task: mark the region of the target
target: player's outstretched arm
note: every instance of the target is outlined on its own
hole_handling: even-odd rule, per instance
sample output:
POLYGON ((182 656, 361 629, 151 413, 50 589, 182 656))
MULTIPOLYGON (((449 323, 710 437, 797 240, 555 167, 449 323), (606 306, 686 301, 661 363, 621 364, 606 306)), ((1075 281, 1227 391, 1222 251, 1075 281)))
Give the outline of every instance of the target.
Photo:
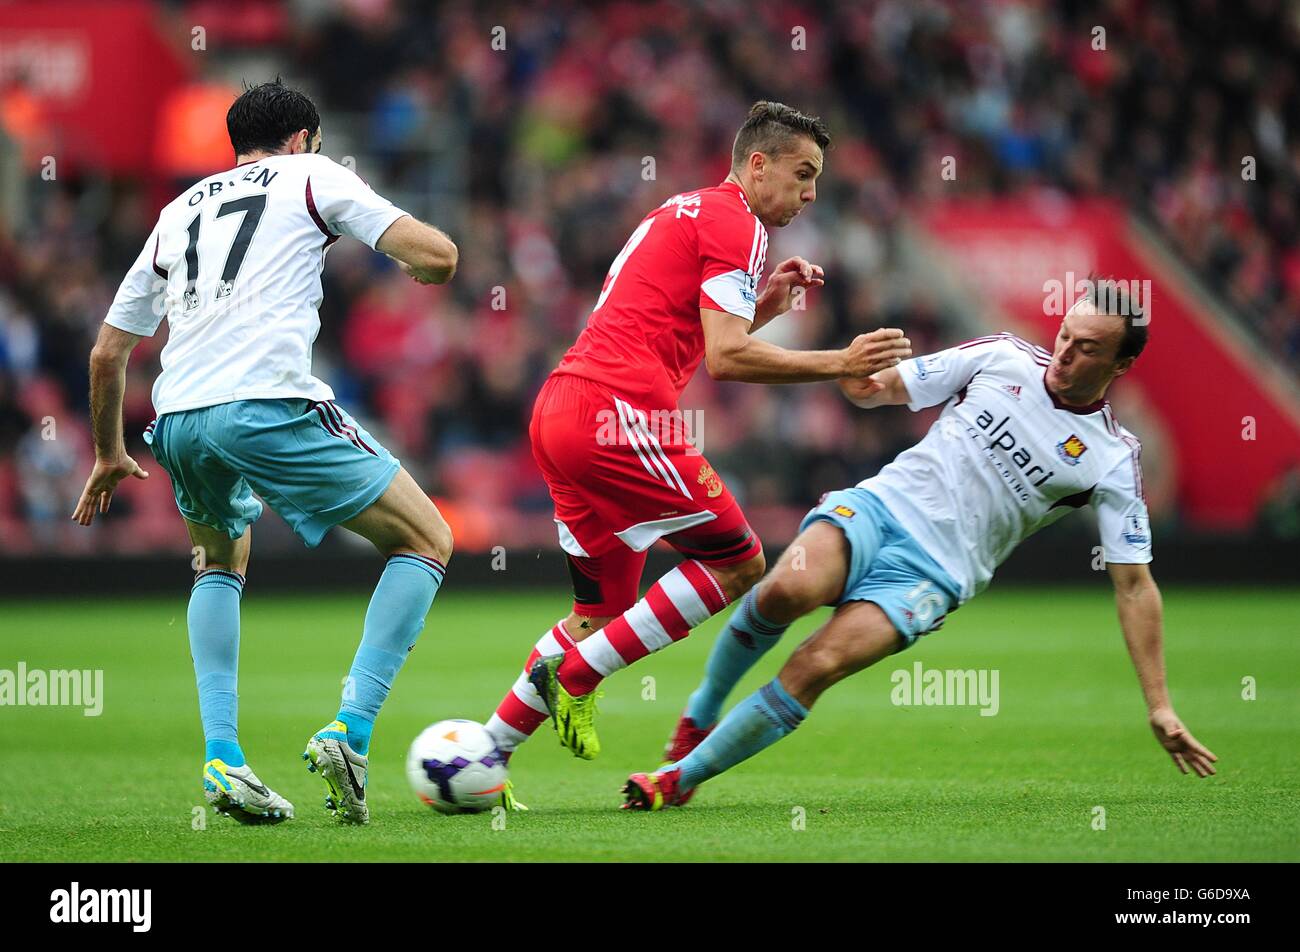
POLYGON ((788 350, 749 334, 749 322, 743 318, 723 311, 701 308, 701 318, 705 340, 705 361, 708 372, 714 379, 772 384, 823 381, 847 376, 862 377, 893 366, 911 355, 910 343, 899 329, 887 328, 860 335, 843 350, 809 351, 788 350))
POLYGON ((892 367, 869 376, 860 378, 849 377, 841 378, 838 383, 846 398, 857 406, 868 409, 881 406, 907 405, 911 399, 898 367, 892 367))
POLYGON ((444 284, 452 278, 458 265, 458 248, 448 236, 437 228, 419 221, 408 215, 396 220, 388 227, 375 245, 376 250, 396 260, 405 272, 418 282, 426 284, 444 284))
POLYGON ((96 512, 107 513, 116 485, 129 476, 143 479, 149 476, 126 452, 124 444, 122 410, 127 365, 131 352, 142 338, 104 323, 90 357, 90 402, 96 462, 77 505, 72 518, 83 526, 90 526, 96 512))
POLYGON ((1183 773, 1187 773, 1189 766, 1199 777, 1214 775, 1217 757, 1193 737, 1174 712, 1168 696, 1163 655, 1162 602, 1158 588, 1146 564, 1108 563, 1107 567, 1113 581, 1121 626, 1148 708, 1150 725, 1158 741, 1183 773))

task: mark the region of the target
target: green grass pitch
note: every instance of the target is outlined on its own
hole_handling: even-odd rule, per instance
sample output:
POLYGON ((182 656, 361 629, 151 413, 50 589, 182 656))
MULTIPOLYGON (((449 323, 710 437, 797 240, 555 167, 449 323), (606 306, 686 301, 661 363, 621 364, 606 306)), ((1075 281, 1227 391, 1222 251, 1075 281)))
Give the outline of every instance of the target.
MULTIPOLYGON (((688 808, 649 815, 618 811, 620 784, 630 771, 652 768, 700 671, 721 621, 607 681, 600 722, 604 753, 595 763, 577 761, 560 747, 548 726, 514 758, 512 773, 521 799, 534 809, 495 828, 490 814, 444 818, 429 811, 408 791, 403 764, 407 744, 429 722, 456 715, 485 721, 539 633, 566 609, 565 593, 443 592, 378 724, 371 754, 371 826, 341 829, 322 810, 323 786, 298 759, 308 734, 331 719, 366 609, 366 596, 299 598, 250 593, 243 602, 240 738, 259 776, 296 803, 297 819, 276 827, 245 828, 209 812, 199 826, 201 735, 185 630, 185 598, 10 602, 1 607, 0 667, 104 669, 104 710, 98 718, 65 707, 0 707, 0 861, 579 861, 583 860, 1088 861, 1300 860, 1300 686, 1299 591, 1166 590, 1167 663, 1174 703, 1191 730, 1221 757, 1217 778, 1181 776, 1152 737, 1105 583, 1090 591, 995 588, 953 616, 942 632, 831 690, 795 735, 705 786, 688 808), (893 706, 890 673, 918 661, 927 667, 998 670, 1001 710, 984 718, 975 707, 893 706), (1256 700, 1242 699, 1244 677, 1256 679, 1256 700)), ((797 625, 741 684, 733 702, 765 681, 820 617, 797 625)))

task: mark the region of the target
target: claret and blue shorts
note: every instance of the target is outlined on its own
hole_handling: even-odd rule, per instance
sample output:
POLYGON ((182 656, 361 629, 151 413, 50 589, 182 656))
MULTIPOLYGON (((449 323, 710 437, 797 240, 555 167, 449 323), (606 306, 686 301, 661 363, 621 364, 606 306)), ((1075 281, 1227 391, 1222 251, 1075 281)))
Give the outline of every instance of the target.
POLYGON ((400 469, 399 461, 338 404, 297 399, 255 399, 162 414, 144 433, 155 457, 171 478, 177 505, 185 519, 215 528, 238 540, 264 509, 254 492, 282 516, 305 545, 316 547, 329 529, 360 514, 381 496, 400 469))
POLYGON ((842 530, 849 544, 850 562, 845 587, 838 604, 856 601, 871 601, 881 608, 910 647, 918 637, 941 626, 946 615, 957 608, 960 602, 961 588, 900 524, 881 500, 865 488, 856 487, 829 493, 805 517, 800 526, 800 532, 817 521, 828 521, 842 530))

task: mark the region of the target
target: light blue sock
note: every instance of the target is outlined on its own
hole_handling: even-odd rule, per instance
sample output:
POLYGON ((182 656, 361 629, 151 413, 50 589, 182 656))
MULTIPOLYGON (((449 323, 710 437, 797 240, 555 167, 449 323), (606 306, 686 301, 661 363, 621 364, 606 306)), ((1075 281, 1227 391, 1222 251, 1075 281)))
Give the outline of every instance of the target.
POLYGON ((412 554, 400 554, 390 557, 369 604, 361 643, 356 653, 344 688, 341 706, 337 716, 348 728, 347 742, 358 754, 367 755, 374 722, 392 686, 394 680, 425 624, 425 619, 445 573, 445 567, 438 560, 412 554))
POLYGON ((681 790, 688 790, 711 778, 759 752, 793 731, 809 712, 783 688, 776 678, 734 707, 713 732, 690 754, 676 765, 681 769, 681 790))
POLYGON ((763 617, 757 606, 757 587, 746 593, 715 642, 706 665, 704 679, 688 701, 685 713, 699 727, 706 728, 716 723, 727 696, 739 681, 780 638, 789 626, 775 624, 763 617))
POLYGON ((211 569, 199 573, 193 586, 187 614, 188 633, 198 689, 200 713, 205 737, 205 760, 221 759, 231 766, 243 766, 246 761, 238 742, 237 727, 237 672, 240 626, 239 608, 244 584, 243 575, 223 569, 211 569))

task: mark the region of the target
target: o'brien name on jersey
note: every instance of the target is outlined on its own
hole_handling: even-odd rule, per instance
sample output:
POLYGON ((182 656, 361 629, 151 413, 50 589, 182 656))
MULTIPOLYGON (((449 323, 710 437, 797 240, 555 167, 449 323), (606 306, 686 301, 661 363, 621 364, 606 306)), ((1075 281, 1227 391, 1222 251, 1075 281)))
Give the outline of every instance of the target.
MULTIPOLYGON (((255 185, 267 188, 279 173, 270 169, 255 164, 237 178, 239 182, 251 182, 255 185)), ((192 208, 206 197, 213 197, 221 193, 223 188, 223 182, 216 180, 206 182, 189 194, 185 203, 192 208)))

